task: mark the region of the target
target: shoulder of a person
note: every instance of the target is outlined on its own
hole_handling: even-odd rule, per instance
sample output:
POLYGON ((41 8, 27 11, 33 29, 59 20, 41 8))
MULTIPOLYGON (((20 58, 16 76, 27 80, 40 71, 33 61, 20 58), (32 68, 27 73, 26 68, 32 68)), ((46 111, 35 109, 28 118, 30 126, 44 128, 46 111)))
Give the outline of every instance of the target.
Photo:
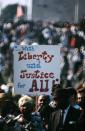
POLYGON ((70 111, 76 113, 80 114, 81 112, 81 110, 75 108, 71 106, 70 106, 69 110, 72 110, 70 111))
POLYGON ((38 122, 42 121, 40 114, 37 112, 33 112, 31 115, 32 121, 38 121, 38 122))
POLYGON ((54 116, 60 113, 61 111, 62 110, 58 109, 50 114, 53 116, 54 116))

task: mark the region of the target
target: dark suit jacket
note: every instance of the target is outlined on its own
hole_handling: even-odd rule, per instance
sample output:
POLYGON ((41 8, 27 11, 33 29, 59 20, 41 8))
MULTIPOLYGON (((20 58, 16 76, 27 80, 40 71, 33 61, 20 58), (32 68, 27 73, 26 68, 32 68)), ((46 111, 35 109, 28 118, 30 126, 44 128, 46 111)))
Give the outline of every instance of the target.
POLYGON ((76 125, 77 129, 77 131, 85 131, 85 124, 84 126, 85 120, 85 111, 82 111, 82 112, 78 121, 76 125))
MULTIPOLYGON (((76 121, 77 121, 79 117, 81 112, 78 110, 70 106, 70 107, 66 116, 65 122, 64 123, 63 130, 61 131, 76 131, 75 124, 76 126, 76 121)), ((59 123, 61 110, 57 110, 57 111, 52 113, 50 117, 50 119, 48 127, 48 131, 60 131, 59 128, 60 130, 59 123)))

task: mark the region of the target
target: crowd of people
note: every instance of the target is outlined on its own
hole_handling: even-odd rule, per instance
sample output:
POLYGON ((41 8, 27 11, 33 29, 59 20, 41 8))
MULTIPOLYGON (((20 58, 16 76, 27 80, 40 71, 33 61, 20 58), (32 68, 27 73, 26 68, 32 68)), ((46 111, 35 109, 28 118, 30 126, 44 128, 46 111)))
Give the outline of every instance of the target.
POLYGON ((13 50, 16 45, 61 45, 61 54, 62 58, 61 67, 61 76, 62 86, 64 87, 68 85, 68 86, 72 86, 77 83, 84 79, 85 73, 85 30, 84 28, 85 22, 80 22, 84 24, 71 24, 67 22, 58 22, 50 21, 52 22, 46 21, 19 21, 16 23, 12 23, 14 22, 8 23, 0 23, 0 83, 3 84, 3 83, 6 84, 10 82, 10 81, 13 82, 13 50))
POLYGON ((85 83, 83 83, 77 90, 72 87, 67 88, 63 88, 62 89, 61 84, 57 84, 53 85, 51 92, 52 92, 52 96, 51 99, 49 95, 44 95, 44 94, 37 97, 37 103, 35 102, 35 98, 31 96, 25 95, 12 95, 10 92, 5 94, 3 90, 0 90, 0 131, 43 131, 66 131, 70 130, 75 131, 84 131, 84 124, 85 106, 85 83))
POLYGON ((44 21, 18 21, 17 23, 13 22, 5 23, 0 22, 0 131, 56 131, 66 131, 70 130, 75 131, 84 131, 84 124, 85 102, 85 21, 80 23, 81 24, 75 24, 66 22, 44 21), (13 57, 14 47, 17 45, 61 45, 61 54, 62 58, 61 65, 60 84, 56 84, 52 87, 51 91, 51 96, 47 95, 42 95, 38 96, 38 98, 37 102, 34 101, 36 101, 34 97, 25 95, 25 94, 21 95, 21 94, 18 95, 14 94, 14 89, 13 66, 13 57), (61 114, 64 114, 63 121, 61 121, 61 114))

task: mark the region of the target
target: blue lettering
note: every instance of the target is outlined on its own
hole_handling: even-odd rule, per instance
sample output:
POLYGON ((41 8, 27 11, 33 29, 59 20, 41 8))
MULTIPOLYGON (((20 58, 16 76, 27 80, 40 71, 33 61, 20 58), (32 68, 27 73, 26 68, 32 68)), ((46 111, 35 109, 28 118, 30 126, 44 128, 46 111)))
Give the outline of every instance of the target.
POLYGON ((34 51, 34 47, 32 46, 26 47, 28 46, 22 46, 22 50, 25 51, 34 51))
POLYGON ((25 84, 21 84, 20 81, 17 85, 18 88, 24 88, 25 86, 25 84))
POLYGON ((41 68, 40 61, 37 62, 39 63, 36 63, 26 64, 27 68, 35 68, 33 69, 37 68, 41 68))

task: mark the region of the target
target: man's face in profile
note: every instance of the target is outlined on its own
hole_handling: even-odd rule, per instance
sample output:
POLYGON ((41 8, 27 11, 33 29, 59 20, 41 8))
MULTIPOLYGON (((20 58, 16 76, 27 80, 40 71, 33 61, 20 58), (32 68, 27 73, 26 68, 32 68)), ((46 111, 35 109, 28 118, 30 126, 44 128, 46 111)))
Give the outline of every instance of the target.
POLYGON ((56 102, 58 108, 61 109, 65 109, 69 104, 69 96, 68 98, 66 92, 61 92, 57 93, 57 94, 54 98, 54 99, 56 102))

